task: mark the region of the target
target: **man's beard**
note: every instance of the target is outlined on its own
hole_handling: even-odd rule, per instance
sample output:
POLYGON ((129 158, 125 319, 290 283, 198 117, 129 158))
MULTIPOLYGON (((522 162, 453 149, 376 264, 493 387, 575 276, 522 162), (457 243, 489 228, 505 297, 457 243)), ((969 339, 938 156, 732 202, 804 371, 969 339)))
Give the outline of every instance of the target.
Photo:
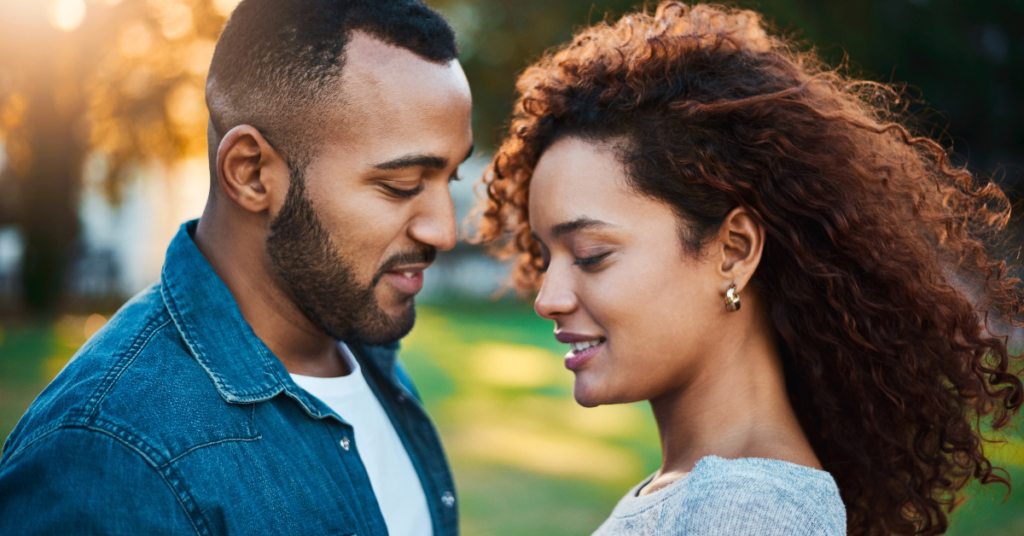
POLYGON ((292 169, 290 187, 283 207, 272 223, 266 245, 275 275, 308 319, 319 329, 335 339, 351 344, 381 345, 398 341, 412 329, 415 321, 415 309, 411 297, 407 309, 396 318, 389 317, 381 308, 374 290, 386 272, 402 265, 427 262, 432 262, 436 254, 436 248, 424 245, 419 250, 394 255, 380 268, 368 287, 361 287, 356 280, 352 266, 341 256, 321 222, 304 190, 304 179, 302 169, 292 169))

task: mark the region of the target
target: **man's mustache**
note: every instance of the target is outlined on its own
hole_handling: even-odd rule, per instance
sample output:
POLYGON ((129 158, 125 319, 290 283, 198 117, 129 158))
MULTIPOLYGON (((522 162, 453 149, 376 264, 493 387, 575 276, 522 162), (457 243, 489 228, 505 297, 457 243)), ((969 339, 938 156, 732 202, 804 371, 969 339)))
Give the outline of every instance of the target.
POLYGON ((382 266, 375 275, 370 286, 375 287, 386 273, 400 266, 411 264, 428 263, 432 263, 436 257, 437 249, 432 246, 424 245, 417 251, 413 251, 398 253, 389 258, 382 266))

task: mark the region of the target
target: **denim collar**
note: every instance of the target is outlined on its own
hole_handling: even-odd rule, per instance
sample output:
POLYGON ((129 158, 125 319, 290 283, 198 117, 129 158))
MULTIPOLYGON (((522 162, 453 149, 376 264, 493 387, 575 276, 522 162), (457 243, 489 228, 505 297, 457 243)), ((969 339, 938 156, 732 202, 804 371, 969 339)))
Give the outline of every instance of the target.
MULTIPOLYGON (((263 342, 258 338, 242 315, 231 293, 195 244, 192 238, 199 220, 192 220, 182 225, 168 248, 161 276, 161 294, 173 321, 188 348, 212 379, 221 397, 228 403, 249 404, 268 400, 283 392, 300 403, 308 414, 316 418, 335 415, 329 408, 297 386, 283 365, 263 342)), ((370 362, 394 381, 396 344, 382 347, 352 347, 356 357, 370 362)))

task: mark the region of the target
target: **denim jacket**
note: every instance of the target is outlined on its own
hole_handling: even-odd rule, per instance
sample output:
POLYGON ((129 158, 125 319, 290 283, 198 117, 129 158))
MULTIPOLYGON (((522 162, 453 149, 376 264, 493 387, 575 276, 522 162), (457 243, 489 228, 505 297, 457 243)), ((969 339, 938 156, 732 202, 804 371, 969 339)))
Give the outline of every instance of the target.
MULTIPOLYGON (((7 441, 0 463, 0 534, 196 534, 387 535, 387 530, 358 451, 358 438, 343 417, 296 385, 280 362, 251 330, 229 291, 191 240, 196 221, 185 223, 169 247, 160 282, 131 299, 82 349, 35 401, 7 441)), ((435 536, 458 535, 458 518, 451 473, 436 431, 396 357, 397 345, 382 347, 351 347, 409 454, 425 491, 435 536)))

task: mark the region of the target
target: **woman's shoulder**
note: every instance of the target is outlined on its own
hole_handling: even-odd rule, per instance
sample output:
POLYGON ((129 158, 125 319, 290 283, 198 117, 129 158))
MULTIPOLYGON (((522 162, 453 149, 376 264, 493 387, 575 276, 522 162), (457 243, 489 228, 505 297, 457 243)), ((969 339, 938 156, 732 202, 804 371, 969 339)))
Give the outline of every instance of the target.
POLYGON ((845 508, 834 480, 828 472, 783 461, 758 458, 743 458, 731 460, 710 456, 701 460, 690 473, 685 495, 677 498, 676 522, 691 519, 704 523, 714 523, 719 525, 721 533, 743 534, 756 527, 756 534, 819 535, 841 535, 846 533, 846 521, 845 508))
POLYGON ((829 498, 838 498, 838 488, 833 478, 828 472, 801 465, 773 459, 753 458, 726 459, 715 456, 708 456, 701 459, 689 474, 689 487, 693 489, 697 488, 718 489, 732 491, 736 488, 751 492, 755 491, 783 495, 794 494, 812 501, 823 501, 829 498))
MULTIPOLYGON (((782 461, 756 458, 726 459, 711 456, 702 459, 690 473, 657 492, 640 497, 636 496, 639 485, 622 500, 602 529, 643 527, 658 528, 652 533, 685 536, 728 534, 818 536, 838 536, 846 534, 846 520, 845 509, 834 481, 827 472, 782 461)), ((596 534, 644 534, 627 529, 600 532, 596 534)))

